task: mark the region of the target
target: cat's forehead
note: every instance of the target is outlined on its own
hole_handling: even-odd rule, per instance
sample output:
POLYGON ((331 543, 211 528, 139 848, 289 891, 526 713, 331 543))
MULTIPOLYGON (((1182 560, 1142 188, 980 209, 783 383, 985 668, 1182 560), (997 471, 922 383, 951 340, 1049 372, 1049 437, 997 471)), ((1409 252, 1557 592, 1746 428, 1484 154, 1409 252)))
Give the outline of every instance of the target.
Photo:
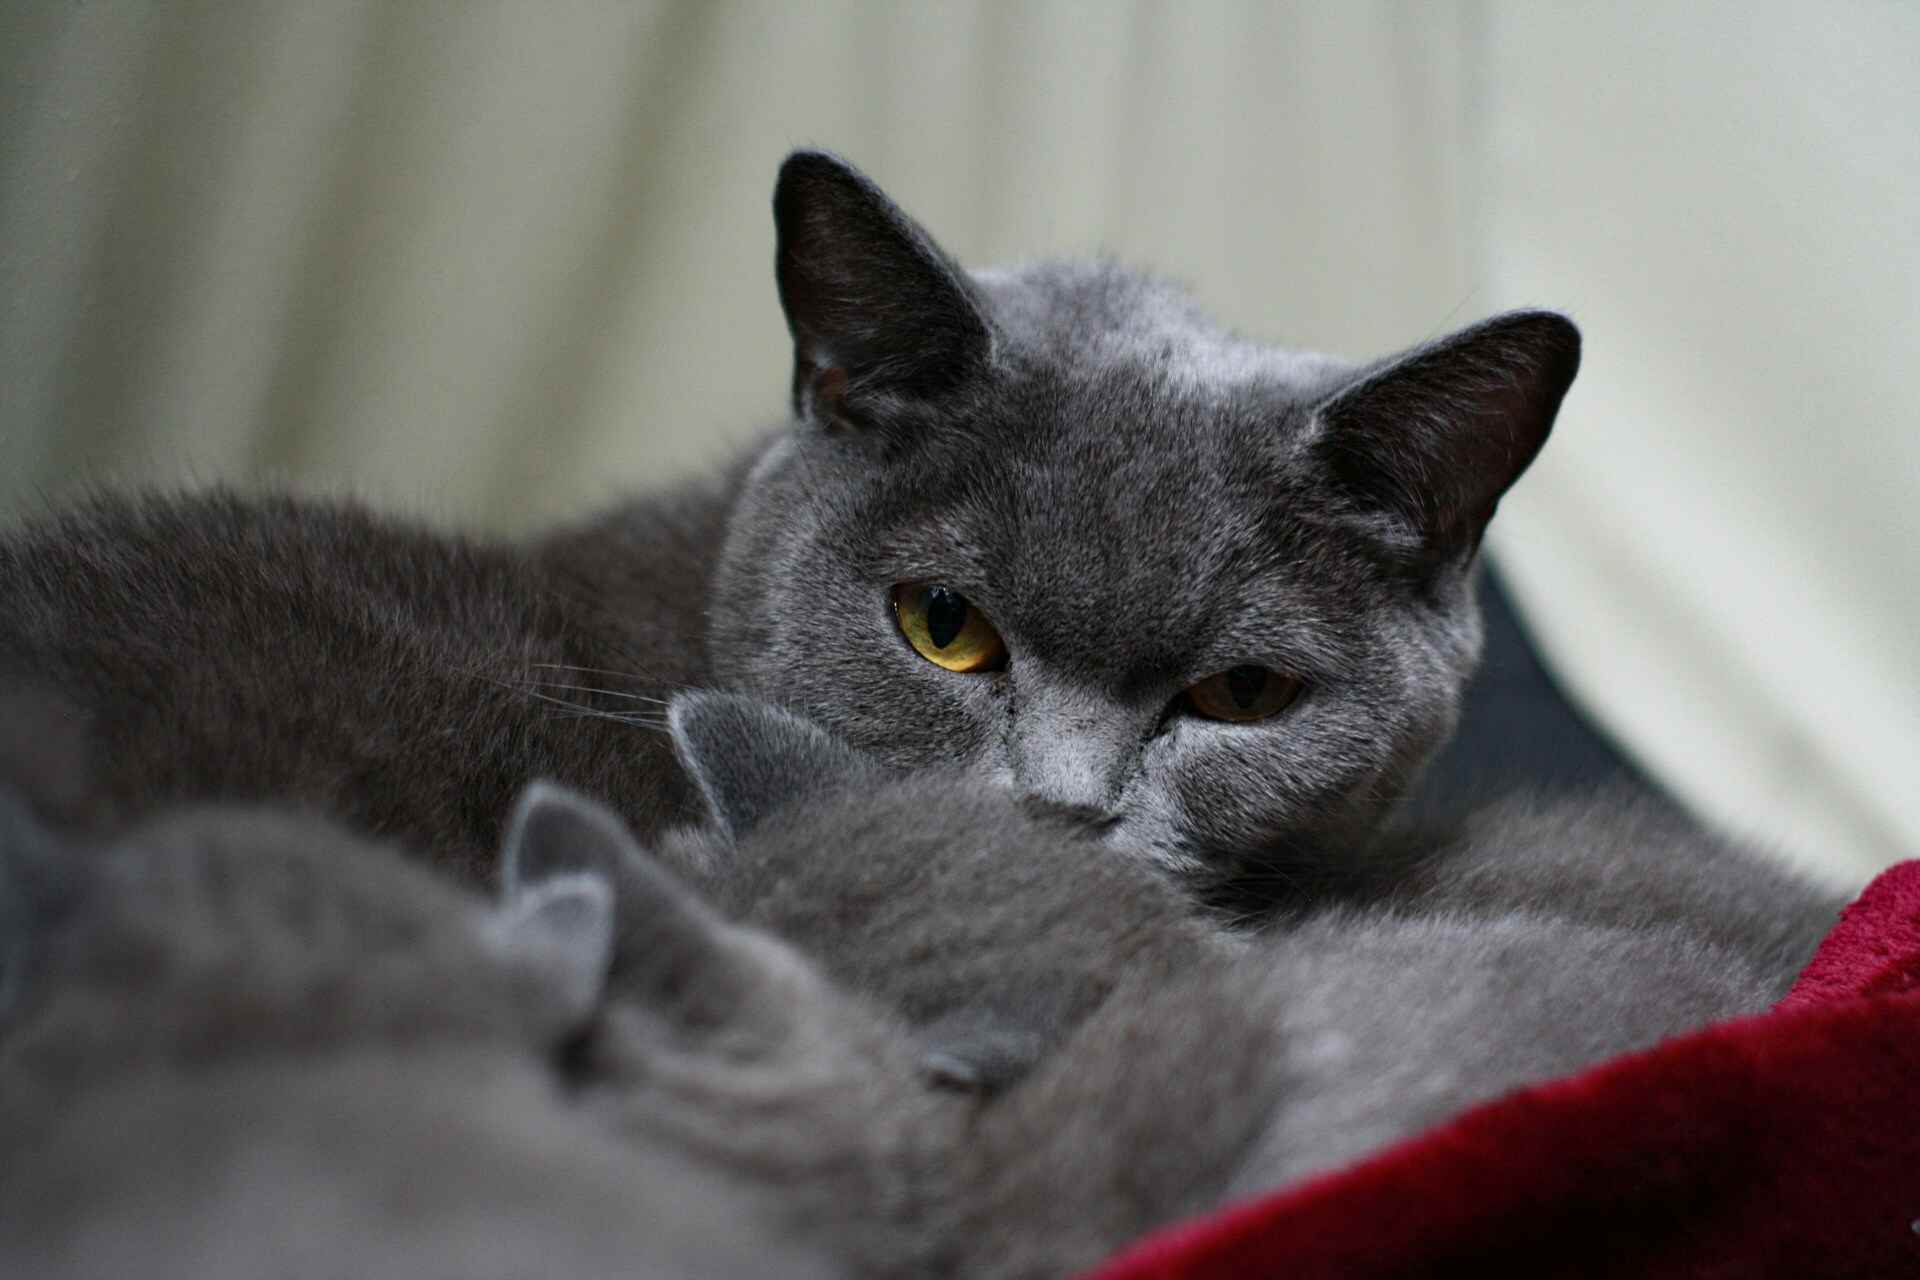
POLYGON ((1277 401, 1310 401, 1347 374, 1352 366, 1331 357, 1253 342, 1228 331, 1210 318, 1181 286, 1107 261, 1038 263, 971 273, 991 319, 1003 366, 1025 363, 1071 378, 1097 379, 1102 373, 1158 383, 1167 394, 1184 394, 1208 401, 1247 395, 1277 401))
POLYGON ((1230 386, 1171 371, 1178 361, 1154 357, 1146 338, 1116 339, 1099 358, 1036 362, 1004 374, 990 402, 903 465, 913 499, 890 505, 898 518, 887 535, 913 577, 966 573, 960 582, 1032 654, 1051 652, 1078 665, 1112 666, 1116 679, 1186 676, 1213 661, 1282 663, 1301 659, 1288 645, 1332 649, 1309 634, 1316 620, 1337 612, 1364 566, 1326 516, 1329 496, 1300 447, 1313 429, 1309 398, 1298 382, 1243 367, 1247 381, 1230 386))

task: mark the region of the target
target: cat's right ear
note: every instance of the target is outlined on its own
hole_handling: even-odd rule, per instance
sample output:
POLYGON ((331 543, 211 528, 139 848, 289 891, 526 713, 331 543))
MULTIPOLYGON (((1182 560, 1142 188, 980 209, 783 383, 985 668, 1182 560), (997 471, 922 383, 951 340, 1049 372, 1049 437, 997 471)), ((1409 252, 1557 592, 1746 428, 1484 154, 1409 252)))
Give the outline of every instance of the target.
POLYGON ((991 355, 991 331, 979 301, 965 275, 928 234, 858 170, 824 151, 796 151, 781 165, 773 200, 777 239, 775 279, 796 350, 792 390, 795 415, 825 429, 857 428, 883 418, 890 402, 938 397, 983 368, 991 355))
POLYGON ((708 692, 677 694, 668 711, 669 728, 678 757, 705 797, 714 821, 731 839, 741 839, 771 813, 810 795, 843 789, 882 776, 879 766, 809 721, 780 708, 739 695, 708 692))
POLYGON ((1424 563, 1448 562, 1472 555, 1500 497, 1532 462, 1548 435, 1580 362, 1580 334, 1566 317, 1545 311, 1522 311, 1499 316, 1370 367, 1314 409, 1321 428, 1313 446, 1334 485, 1360 514, 1385 518, 1392 538, 1424 563))

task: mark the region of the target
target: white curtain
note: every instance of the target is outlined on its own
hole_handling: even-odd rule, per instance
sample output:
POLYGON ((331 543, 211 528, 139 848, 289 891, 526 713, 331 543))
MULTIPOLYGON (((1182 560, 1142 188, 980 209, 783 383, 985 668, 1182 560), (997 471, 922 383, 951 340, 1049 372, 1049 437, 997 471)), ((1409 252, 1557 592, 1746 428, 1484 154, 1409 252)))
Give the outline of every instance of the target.
POLYGON ((967 262, 1104 250, 1186 280, 1210 308, 1253 336, 1358 355, 1378 353, 1520 302, 1566 307, 1587 330, 1588 362, 1546 457, 1503 508, 1493 543, 1557 669, 1622 743, 1708 814, 1850 880, 1919 849, 1920 443, 1909 354, 1920 331, 1920 8, 1886 6, 1120 3, 962 4, 411 0, 137 4, 15 0, 0 11, 0 510, 27 510, 90 483, 230 480, 355 493, 448 523, 515 531, 705 467, 781 410, 788 353, 772 287, 767 199, 778 158, 794 144, 826 144, 856 159, 967 262))

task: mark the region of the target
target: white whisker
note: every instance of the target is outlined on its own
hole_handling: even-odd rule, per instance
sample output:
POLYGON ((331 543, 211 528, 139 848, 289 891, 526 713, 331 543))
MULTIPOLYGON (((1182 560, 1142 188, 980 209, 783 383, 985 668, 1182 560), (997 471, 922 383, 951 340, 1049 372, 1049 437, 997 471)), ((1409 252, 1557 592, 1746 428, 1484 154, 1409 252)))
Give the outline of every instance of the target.
POLYGON ((528 688, 555 689, 593 693, 664 706, 668 705, 668 700, 617 690, 581 685, 538 682, 533 682, 528 688))

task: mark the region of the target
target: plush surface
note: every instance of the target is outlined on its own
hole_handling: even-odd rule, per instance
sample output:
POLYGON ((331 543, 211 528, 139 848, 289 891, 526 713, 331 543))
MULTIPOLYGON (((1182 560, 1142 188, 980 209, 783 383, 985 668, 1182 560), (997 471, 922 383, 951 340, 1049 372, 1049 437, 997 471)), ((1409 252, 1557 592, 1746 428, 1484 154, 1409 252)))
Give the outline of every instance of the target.
POLYGON ((1507 1273, 1545 1276, 1720 1277, 1920 1277, 1920 860, 1885 871, 1843 915, 1789 995, 1768 1014, 1724 1024, 1488 1104, 1351 1168, 1153 1235, 1095 1273, 1100 1280, 1411 1276, 1507 1273))

